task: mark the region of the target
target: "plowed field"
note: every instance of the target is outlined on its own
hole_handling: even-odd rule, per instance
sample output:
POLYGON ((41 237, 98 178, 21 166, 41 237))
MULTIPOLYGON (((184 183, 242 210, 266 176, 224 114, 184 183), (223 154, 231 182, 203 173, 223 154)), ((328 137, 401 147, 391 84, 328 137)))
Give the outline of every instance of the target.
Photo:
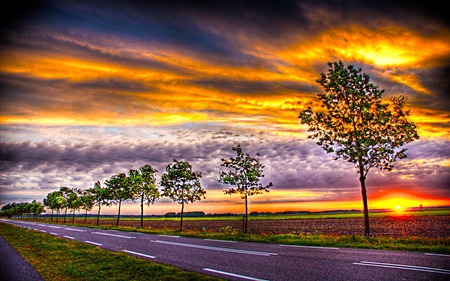
MULTIPOLYGON (((339 235, 364 235, 363 218, 342 218, 338 219, 303 219, 281 220, 249 220, 249 233, 260 234, 316 234, 339 235)), ((450 238, 450 216, 392 216, 390 217, 375 217, 370 219, 371 235, 376 236, 399 237, 409 236, 433 238, 450 238)), ((182 227, 187 230, 200 230, 216 232, 237 232, 242 230, 242 221, 200 220, 185 220, 182 227)), ((143 222, 145 228, 156 228, 179 229, 179 220, 147 220, 143 222)), ((138 227, 141 221, 121 219, 120 226, 133 226, 138 227)), ((115 219, 109 220, 101 220, 101 225, 115 225, 115 219)))

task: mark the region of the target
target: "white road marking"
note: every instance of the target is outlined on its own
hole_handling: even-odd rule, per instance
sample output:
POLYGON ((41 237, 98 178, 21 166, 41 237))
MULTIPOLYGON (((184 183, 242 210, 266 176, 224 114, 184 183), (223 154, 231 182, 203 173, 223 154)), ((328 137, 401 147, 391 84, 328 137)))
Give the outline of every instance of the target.
POLYGON ((446 274, 450 274, 450 270, 438 268, 423 267, 419 266, 405 265, 400 264, 382 263, 375 262, 361 261, 360 263, 356 262, 352 264, 356 265, 360 265, 369 266, 380 267, 391 268, 409 270, 420 271, 436 273, 446 274))
POLYGON ((203 239, 206 241, 213 241, 217 242, 232 243, 237 243, 237 241, 223 240, 209 239, 203 239))
POLYGON ((50 232, 50 234, 58 236, 58 233, 50 232))
POLYGON ((429 253, 425 253, 425 255, 437 256, 450 257, 450 255, 444 254, 439 254, 429 253))
POLYGON ((307 246, 295 245, 291 245, 281 244, 278 246, 287 247, 292 247, 307 248, 320 249, 333 250, 337 250, 340 248, 332 247, 328 247, 312 246, 307 246))
POLYGON ((163 237, 180 238, 180 236, 168 235, 157 235, 163 237))
POLYGON ((41 232, 46 233, 48 231, 42 230, 40 230, 41 232))
POLYGON ((236 277, 249 280, 260 281, 269 281, 265 279, 261 279, 253 277, 241 275, 233 273, 227 272, 222 271, 208 268, 203 268, 204 271, 212 272, 224 275, 236 277))
POLYGON ((69 239, 76 239, 74 237, 70 236, 62 236, 69 239))
POLYGON ((54 229, 58 229, 63 228, 58 226, 47 225, 47 227, 54 228, 54 229))
POLYGON ((173 242, 158 240, 151 240, 151 242, 156 243, 172 245, 185 247, 202 249, 218 251, 235 253, 244 254, 256 255, 263 256, 268 256, 277 255, 276 253, 262 252, 253 251, 249 250, 244 250, 228 248, 216 247, 207 246, 194 244, 182 243, 173 242))
POLYGON ((113 234, 98 232, 92 232, 92 234, 96 234, 108 236, 123 238, 131 239, 135 239, 136 237, 127 236, 121 235, 113 234))
POLYGON ((37 228, 33 228, 33 230, 38 231, 38 229, 37 228))
POLYGON ((86 240, 85 242, 91 244, 99 246, 102 246, 103 244, 98 243, 86 240))
POLYGON ((125 252, 141 256, 151 258, 153 259, 157 257, 149 255, 148 255, 132 251, 126 250, 122 250, 125 252))
POLYGON ((66 230, 80 232, 87 232, 84 230, 70 228, 63 228, 66 230))

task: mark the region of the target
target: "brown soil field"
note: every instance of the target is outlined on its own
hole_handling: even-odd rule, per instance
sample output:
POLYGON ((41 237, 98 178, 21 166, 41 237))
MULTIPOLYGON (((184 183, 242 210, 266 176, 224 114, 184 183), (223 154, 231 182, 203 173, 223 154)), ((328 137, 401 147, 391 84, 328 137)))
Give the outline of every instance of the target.
MULTIPOLYGON (((337 235, 364 235, 363 218, 340 218, 338 219, 303 219, 281 220, 259 220, 249 221, 248 229, 249 233, 258 234, 314 234, 337 235)), ((380 217, 370 218, 371 236, 397 237, 401 237, 450 238, 450 216, 391 216, 389 217, 380 217)), ((198 220, 185 220, 183 223, 183 229, 190 230, 200 230, 214 232, 238 232, 242 230, 242 221, 198 220)), ((145 220, 143 228, 170 229, 179 229, 179 220, 145 220)), ((140 220, 131 220, 121 219, 119 225, 124 226, 136 227, 140 226, 140 220)), ((115 225, 116 221, 114 218, 110 220, 101 220, 101 225, 115 225)), ((95 223, 95 221, 90 221, 90 223, 95 223)))

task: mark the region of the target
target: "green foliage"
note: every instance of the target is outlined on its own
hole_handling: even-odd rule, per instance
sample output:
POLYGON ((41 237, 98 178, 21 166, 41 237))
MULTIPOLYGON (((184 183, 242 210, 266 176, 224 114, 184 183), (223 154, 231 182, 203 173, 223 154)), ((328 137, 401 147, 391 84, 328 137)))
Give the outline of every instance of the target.
POLYGON ((245 217, 244 232, 247 233, 248 215, 248 196, 251 196, 264 193, 262 191, 269 192, 269 188, 273 186, 271 181, 267 186, 263 186, 260 182, 260 178, 264 177, 263 171, 264 167, 258 160, 243 152, 241 146, 237 144, 237 147, 233 147, 232 150, 237 152, 237 157, 232 157, 228 159, 222 159, 222 166, 231 170, 227 172, 221 172, 218 181, 223 184, 227 184, 235 186, 223 191, 226 194, 234 194, 238 193, 241 194, 241 198, 245 200, 245 217))
POLYGON ((160 194, 158 188, 157 189, 156 176, 157 170, 149 165, 144 165, 138 170, 130 170, 129 175, 127 181, 132 193, 132 201, 140 200, 141 206, 141 227, 143 227, 143 207, 145 201, 148 205, 153 204, 160 198, 160 194))
POLYGON ((94 187, 87 190, 92 195, 93 199, 93 203, 98 206, 97 222, 97 226, 99 223, 100 216, 101 210, 101 206, 104 205, 109 205, 111 196, 110 191, 109 189, 105 188, 102 187, 100 181, 97 181, 94 185, 94 187))
POLYGON ((324 92, 318 94, 319 99, 326 111, 314 113, 311 108, 302 111, 299 116, 301 123, 309 126, 308 131, 314 133, 308 138, 319 139, 317 143, 328 153, 335 153, 336 158, 342 158, 354 164, 362 164, 364 173, 364 177, 372 167, 391 170, 395 161, 406 157, 406 149, 398 149, 405 144, 413 141, 418 138, 415 124, 406 120, 411 111, 402 109, 407 99, 403 96, 391 98, 392 105, 382 102, 382 95, 385 90, 380 90, 370 82, 369 75, 361 73, 361 69, 357 70, 351 65, 346 68, 340 60, 339 62, 329 63, 329 70, 327 74, 322 73, 317 82, 323 87, 324 92))
POLYGON ((162 175, 161 181, 161 185, 164 189, 163 190, 163 195, 169 197, 175 202, 180 204, 187 203, 191 203, 205 198, 206 191, 201 187, 200 179, 202 176, 202 172, 196 172, 192 171, 192 166, 187 162, 180 161, 174 160, 174 162, 170 164, 166 167, 166 173, 162 175))
POLYGON ((110 198, 110 203, 114 204, 118 204, 118 212, 116 226, 119 224, 121 207, 122 202, 133 198, 133 196, 131 188, 128 184, 127 175, 122 173, 112 176, 110 180, 106 180, 105 184, 109 190, 110 198))
POLYGON ((188 162, 173 160, 175 161, 166 167, 166 173, 162 175, 161 181, 161 185, 163 188, 163 195, 182 205, 181 211, 180 230, 182 230, 182 226, 184 211, 184 204, 192 203, 205 198, 206 191, 201 186, 200 179, 203 173, 192 171, 192 166, 188 162))

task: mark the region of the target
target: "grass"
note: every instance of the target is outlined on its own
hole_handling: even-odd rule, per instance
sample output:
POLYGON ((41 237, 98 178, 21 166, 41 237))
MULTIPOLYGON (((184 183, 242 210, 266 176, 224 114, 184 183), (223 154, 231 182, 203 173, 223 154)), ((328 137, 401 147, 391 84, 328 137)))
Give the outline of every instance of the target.
MULTIPOLYGON (((113 226, 104 226, 83 225, 84 227, 145 233, 152 234, 175 235, 207 239, 227 240, 251 242, 313 246, 330 247, 355 248, 404 251, 423 252, 446 254, 450 254, 450 237, 444 238, 435 238, 413 237, 406 236, 397 238, 395 237, 372 237, 367 240, 364 236, 352 235, 335 235, 313 234, 280 234, 276 235, 270 234, 245 234, 234 228, 228 227, 222 228, 221 232, 216 232, 185 230, 181 231, 172 229, 145 228, 121 226, 117 227, 113 226)), ((80 226, 80 224, 68 224, 66 225, 80 226)))
POLYGON ((162 265, 146 260, 129 256, 125 254, 101 249, 97 247, 66 239, 56 237, 36 231, 29 230, 3 223, 0 223, 0 234, 42 275, 45 280, 63 281, 76 280, 102 280, 194 280, 221 280, 197 273, 185 271, 171 266, 162 265))

